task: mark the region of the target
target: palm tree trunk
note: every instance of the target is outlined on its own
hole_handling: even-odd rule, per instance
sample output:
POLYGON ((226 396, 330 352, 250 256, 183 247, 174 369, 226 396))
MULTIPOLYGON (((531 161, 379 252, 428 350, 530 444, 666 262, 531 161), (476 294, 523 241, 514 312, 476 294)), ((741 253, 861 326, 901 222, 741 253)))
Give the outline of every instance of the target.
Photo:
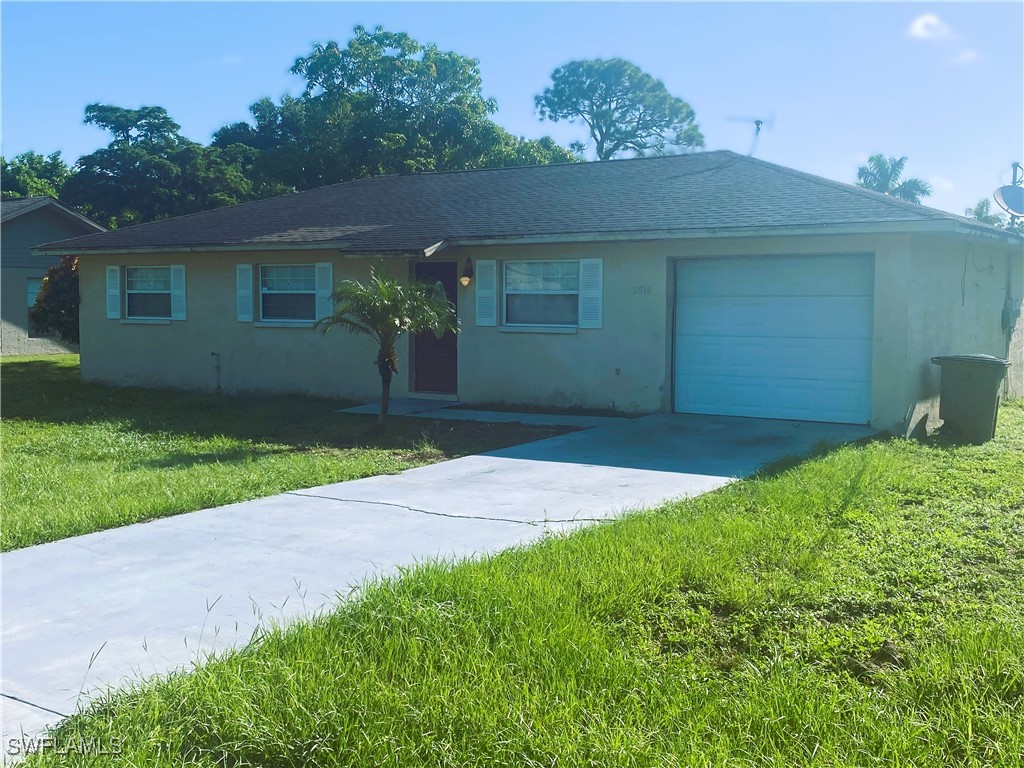
POLYGON ((386 377, 382 376, 382 384, 381 389, 382 393, 380 411, 378 422, 379 427, 383 430, 389 407, 391 379, 390 375, 386 377))
POLYGON ((390 388, 394 373, 397 368, 393 351, 382 347, 378 353, 376 364, 381 380, 381 403, 378 424, 379 429, 383 431, 390 401, 390 388))

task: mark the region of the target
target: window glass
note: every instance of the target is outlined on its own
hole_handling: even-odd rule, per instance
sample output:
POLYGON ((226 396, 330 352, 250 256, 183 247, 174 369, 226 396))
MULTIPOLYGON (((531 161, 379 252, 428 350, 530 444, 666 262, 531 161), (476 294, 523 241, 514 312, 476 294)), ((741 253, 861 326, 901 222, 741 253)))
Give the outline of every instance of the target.
POLYGON ((504 290, 505 298, 505 323, 511 325, 556 325, 575 326, 578 321, 579 293, 579 261, 533 261, 529 262, 506 262, 504 290))
POLYGON ((126 299, 127 318, 171 318, 171 293, 134 293, 128 292, 126 299))
POLYGON ((27 306, 30 310, 34 305, 36 300, 41 290, 42 278, 27 278, 27 306))
POLYGON ((260 267, 261 319, 266 320, 299 321, 310 321, 316 318, 316 282, 314 265, 268 265, 260 267))
POLYGON ((170 267, 126 267, 125 274, 126 295, 125 300, 126 318, 167 319, 171 318, 171 286, 170 267))
POLYGON ((126 271, 127 291, 163 291, 170 292, 171 288, 170 267, 129 267, 126 271))

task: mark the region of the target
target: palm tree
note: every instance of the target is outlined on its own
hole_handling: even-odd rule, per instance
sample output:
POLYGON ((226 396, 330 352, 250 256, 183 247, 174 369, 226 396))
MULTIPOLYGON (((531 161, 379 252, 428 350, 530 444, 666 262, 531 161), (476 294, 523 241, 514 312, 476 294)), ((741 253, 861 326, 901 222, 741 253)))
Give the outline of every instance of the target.
POLYGON ((977 203, 973 208, 967 208, 965 212, 966 216, 979 222, 996 226, 1003 226, 1005 222, 1004 217, 1000 214, 991 210, 991 201, 985 197, 977 203))
POLYGON ((880 154, 874 154, 868 160, 866 166, 861 166, 858 170, 858 186, 910 202, 919 204, 922 198, 932 195, 932 187, 923 180, 912 178, 901 182, 900 180, 907 157, 896 158, 892 157, 887 158, 880 154))
POLYGON ((390 275, 382 263, 371 268, 369 280, 364 283, 352 280, 344 280, 337 283, 332 293, 335 309, 331 316, 318 321, 317 325, 324 334, 336 325, 346 328, 349 332, 368 335, 378 344, 378 352, 374 363, 380 376, 382 397, 378 426, 383 431, 390 400, 390 388, 393 375, 398 372, 398 360, 395 346, 402 333, 414 334, 432 331, 440 338, 446 331, 459 332, 455 307, 447 297, 440 283, 431 284, 420 281, 400 282, 390 275))

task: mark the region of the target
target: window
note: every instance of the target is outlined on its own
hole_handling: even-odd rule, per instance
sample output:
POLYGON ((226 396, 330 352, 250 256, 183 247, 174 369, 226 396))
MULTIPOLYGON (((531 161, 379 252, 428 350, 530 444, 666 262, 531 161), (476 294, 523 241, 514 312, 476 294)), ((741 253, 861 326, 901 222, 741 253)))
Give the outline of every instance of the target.
MULTIPOLYGON (((42 278, 27 278, 27 290, 26 301, 28 314, 30 313, 36 301, 41 290, 42 278)), ((26 318, 26 326, 30 338, 37 338, 39 335, 32 331, 32 323, 26 318)))
POLYGON ((532 261, 528 262, 506 262, 504 266, 504 324, 511 325, 577 326, 579 317, 580 261, 532 261))
POLYGON ((185 268, 181 265, 166 266, 125 267, 115 266, 106 266, 106 318, 164 323, 173 320, 184 320, 186 315, 185 288, 185 268))
POLYGON ((317 308, 316 274, 314 265, 269 265, 260 267, 260 320, 311 322, 315 320, 317 308))
POLYGON ((153 319, 171 319, 171 282, 170 267, 126 267, 125 272, 126 298, 125 314, 126 318, 153 319))
POLYGON ((42 278, 27 278, 27 294, 26 298, 28 311, 32 309, 36 301, 41 290, 42 278))
POLYGON ((282 326, 307 327, 315 321, 330 316, 335 309, 331 297, 333 285, 333 267, 330 261, 306 265, 267 265, 235 264, 237 321, 248 323, 256 322, 257 326, 282 326))

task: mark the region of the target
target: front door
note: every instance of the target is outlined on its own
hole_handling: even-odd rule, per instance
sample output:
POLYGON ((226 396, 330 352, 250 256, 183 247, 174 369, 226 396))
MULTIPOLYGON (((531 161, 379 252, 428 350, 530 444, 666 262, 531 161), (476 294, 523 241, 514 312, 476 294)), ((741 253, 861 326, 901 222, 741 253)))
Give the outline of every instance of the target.
MULTIPOLYGON (((431 331, 413 337, 414 377, 414 390, 420 392, 447 393, 454 394, 457 390, 457 335, 452 332, 447 332, 439 339, 431 331)), ((415 264, 415 279, 431 283, 440 282, 449 300, 457 306, 457 262, 420 262, 415 264)))

